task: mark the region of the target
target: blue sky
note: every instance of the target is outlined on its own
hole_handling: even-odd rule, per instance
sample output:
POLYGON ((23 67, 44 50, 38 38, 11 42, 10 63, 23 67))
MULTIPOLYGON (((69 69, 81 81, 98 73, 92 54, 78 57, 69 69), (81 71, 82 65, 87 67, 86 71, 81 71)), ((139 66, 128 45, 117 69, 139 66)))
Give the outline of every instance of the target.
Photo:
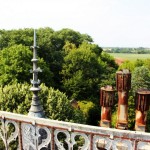
POLYGON ((103 47, 111 47, 109 46, 118 47, 150 47, 150 0, 73 0, 12 0, 0 0, 0 29, 8 29, 31 28, 50 27, 56 30, 60 30, 63 28, 70 28, 79 32, 89 34, 93 38, 95 43, 103 47))

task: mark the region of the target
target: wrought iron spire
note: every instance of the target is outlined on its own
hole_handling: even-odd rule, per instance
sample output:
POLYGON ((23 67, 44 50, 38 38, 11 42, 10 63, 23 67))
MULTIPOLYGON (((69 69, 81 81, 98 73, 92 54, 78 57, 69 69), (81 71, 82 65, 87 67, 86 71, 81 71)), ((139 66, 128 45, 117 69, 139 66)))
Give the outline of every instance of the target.
POLYGON ((32 85, 33 85, 30 89, 30 91, 34 92, 33 93, 31 105, 28 115, 29 116, 37 117, 41 118, 45 117, 44 116, 43 108, 41 104, 38 96, 38 92, 41 90, 39 86, 40 82, 40 80, 38 78, 38 72, 39 72, 43 71, 38 67, 37 66, 38 59, 37 58, 37 53, 36 38, 36 32, 34 29, 34 42, 32 47, 33 51, 33 59, 31 60, 33 63, 33 70, 29 71, 32 73, 33 73, 33 80, 31 80, 32 85))

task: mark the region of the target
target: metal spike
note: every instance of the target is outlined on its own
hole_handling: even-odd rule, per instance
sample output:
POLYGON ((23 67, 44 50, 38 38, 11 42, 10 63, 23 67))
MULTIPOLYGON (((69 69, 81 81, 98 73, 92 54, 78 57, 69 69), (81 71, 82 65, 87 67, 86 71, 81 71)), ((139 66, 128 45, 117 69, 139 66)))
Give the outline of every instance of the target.
POLYGON ((31 92, 32 90, 33 94, 33 95, 30 109, 28 115, 29 116, 37 117, 41 118, 45 117, 44 116, 43 108, 41 104, 38 96, 38 92, 41 90, 39 86, 40 82, 40 80, 38 78, 38 72, 41 72, 41 69, 38 67, 37 66, 38 59, 37 58, 37 53, 36 38, 36 32, 34 28, 34 40, 32 48, 33 50, 33 60, 32 58, 33 66, 33 70, 30 70, 31 73, 33 73, 33 80, 31 80, 31 84, 33 85, 30 89, 31 92))

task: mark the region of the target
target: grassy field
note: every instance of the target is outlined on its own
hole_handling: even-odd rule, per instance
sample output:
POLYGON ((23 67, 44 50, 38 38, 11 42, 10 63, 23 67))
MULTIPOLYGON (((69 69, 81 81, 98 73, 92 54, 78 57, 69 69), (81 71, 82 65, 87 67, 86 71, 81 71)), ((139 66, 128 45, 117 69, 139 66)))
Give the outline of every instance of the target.
POLYGON ((123 53, 108 53, 115 58, 119 58, 125 60, 134 61, 138 59, 150 59, 150 54, 137 54, 123 53))

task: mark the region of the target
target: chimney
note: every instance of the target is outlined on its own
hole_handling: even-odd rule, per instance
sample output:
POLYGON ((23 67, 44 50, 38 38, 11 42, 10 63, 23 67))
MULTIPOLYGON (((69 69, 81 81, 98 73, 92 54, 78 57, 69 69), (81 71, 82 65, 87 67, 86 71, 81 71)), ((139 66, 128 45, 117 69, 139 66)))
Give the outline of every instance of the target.
POLYGON ((135 126, 135 130, 138 131, 144 131, 145 133, 146 129, 147 115, 147 111, 149 110, 150 102, 150 91, 146 89, 141 89, 136 92, 135 101, 136 112, 136 116, 135 121, 136 119, 135 126))
POLYGON ((101 117, 100 126, 103 127, 111 127, 111 107, 112 107, 114 103, 115 93, 114 88, 113 90, 112 86, 104 86, 106 87, 102 87, 100 91, 100 99, 101 113, 101 117))
POLYGON ((116 72, 116 86, 118 93, 118 104, 117 121, 116 128, 119 129, 128 129, 128 95, 129 91, 131 88, 131 74, 128 69, 123 69, 123 70, 116 72))

